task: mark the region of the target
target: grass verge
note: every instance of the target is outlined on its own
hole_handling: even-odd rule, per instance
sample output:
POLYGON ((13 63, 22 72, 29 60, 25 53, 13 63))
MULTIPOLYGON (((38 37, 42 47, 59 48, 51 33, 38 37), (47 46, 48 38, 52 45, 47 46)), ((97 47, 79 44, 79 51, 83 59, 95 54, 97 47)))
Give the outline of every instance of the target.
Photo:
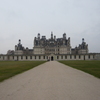
POLYGON ((43 63, 45 63, 45 61, 0 61, 0 82, 11 77, 16 75, 17 74, 21 73, 25 71, 35 67, 43 63))
POLYGON ((100 78, 100 61, 59 61, 59 62, 74 68, 81 70, 90 74, 96 77, 100 78))

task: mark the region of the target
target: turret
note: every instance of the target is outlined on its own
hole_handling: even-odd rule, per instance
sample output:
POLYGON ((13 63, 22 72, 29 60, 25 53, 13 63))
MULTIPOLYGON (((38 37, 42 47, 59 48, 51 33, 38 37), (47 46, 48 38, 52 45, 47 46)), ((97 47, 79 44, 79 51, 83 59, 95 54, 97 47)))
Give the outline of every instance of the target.
POLYGON ((21 40, 19 38, 19 44, 21 44, 21 40))
POLYGON ((70 47, 70 36, 68 39, 68 44, 70 47))
POLYGON ((84 38, 82 38, 82 43, 84 43, 84 38))
POLYGON ((21 45, 21 40, 19 38, 18 43, 18 45, 15 45, 15 51, 18 50, 23 50, 22 43, 21 45))
POLYGON ((38 39, 40 39, 40 33, 38 33, 38 39))
POLYGON ((64 39, 66 39, 66 33, 64 33, 63 36, 64 39))
POLYGON ((54 40, 56 40, 56 36, 54 36, 54 40))
POLYGON ((51 32, 51 39, 53 39, 53 32, 51 32))

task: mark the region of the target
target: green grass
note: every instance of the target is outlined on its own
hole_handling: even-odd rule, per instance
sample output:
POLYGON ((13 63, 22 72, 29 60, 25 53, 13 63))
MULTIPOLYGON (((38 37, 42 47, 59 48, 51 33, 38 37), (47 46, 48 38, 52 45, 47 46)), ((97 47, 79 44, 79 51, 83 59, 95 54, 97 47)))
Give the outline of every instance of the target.
POLYGON ((11 77, 15 75, 23 72, 30 69, 35 67, 43 63, 45 63, 45 61, 0 61, 0 82, 11 77))
POLYGON ((96 77, 100 78, 100 61, 59 61, 59 62, 72 67, 83 71, 88 73, 96 77))

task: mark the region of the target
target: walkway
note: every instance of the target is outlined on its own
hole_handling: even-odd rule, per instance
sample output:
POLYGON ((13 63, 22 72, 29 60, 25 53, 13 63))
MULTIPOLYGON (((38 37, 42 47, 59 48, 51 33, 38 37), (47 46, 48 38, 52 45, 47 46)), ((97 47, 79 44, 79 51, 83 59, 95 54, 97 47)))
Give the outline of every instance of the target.
POLYGON ((0 100, 100 100, 100 79, 96 78, 95 77, 78 70, 72 68, 64 65, 58 62, 54 61, 50 61, 32 69, 9 79, 5 81, 0 83, 0 100))

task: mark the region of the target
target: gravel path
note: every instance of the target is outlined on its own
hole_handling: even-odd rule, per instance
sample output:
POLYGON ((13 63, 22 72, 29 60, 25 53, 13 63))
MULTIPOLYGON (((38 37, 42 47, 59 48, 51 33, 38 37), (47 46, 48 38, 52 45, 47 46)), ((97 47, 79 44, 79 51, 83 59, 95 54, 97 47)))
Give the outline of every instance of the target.
POLYGON ((56 61, 50 61, 32 69, 21 74, 15 76, 5 81, 0 83, 0 100, 100 100, 100 79, 96 78, 95 77, 78 70, 72 68, 62 64, 56 61))

